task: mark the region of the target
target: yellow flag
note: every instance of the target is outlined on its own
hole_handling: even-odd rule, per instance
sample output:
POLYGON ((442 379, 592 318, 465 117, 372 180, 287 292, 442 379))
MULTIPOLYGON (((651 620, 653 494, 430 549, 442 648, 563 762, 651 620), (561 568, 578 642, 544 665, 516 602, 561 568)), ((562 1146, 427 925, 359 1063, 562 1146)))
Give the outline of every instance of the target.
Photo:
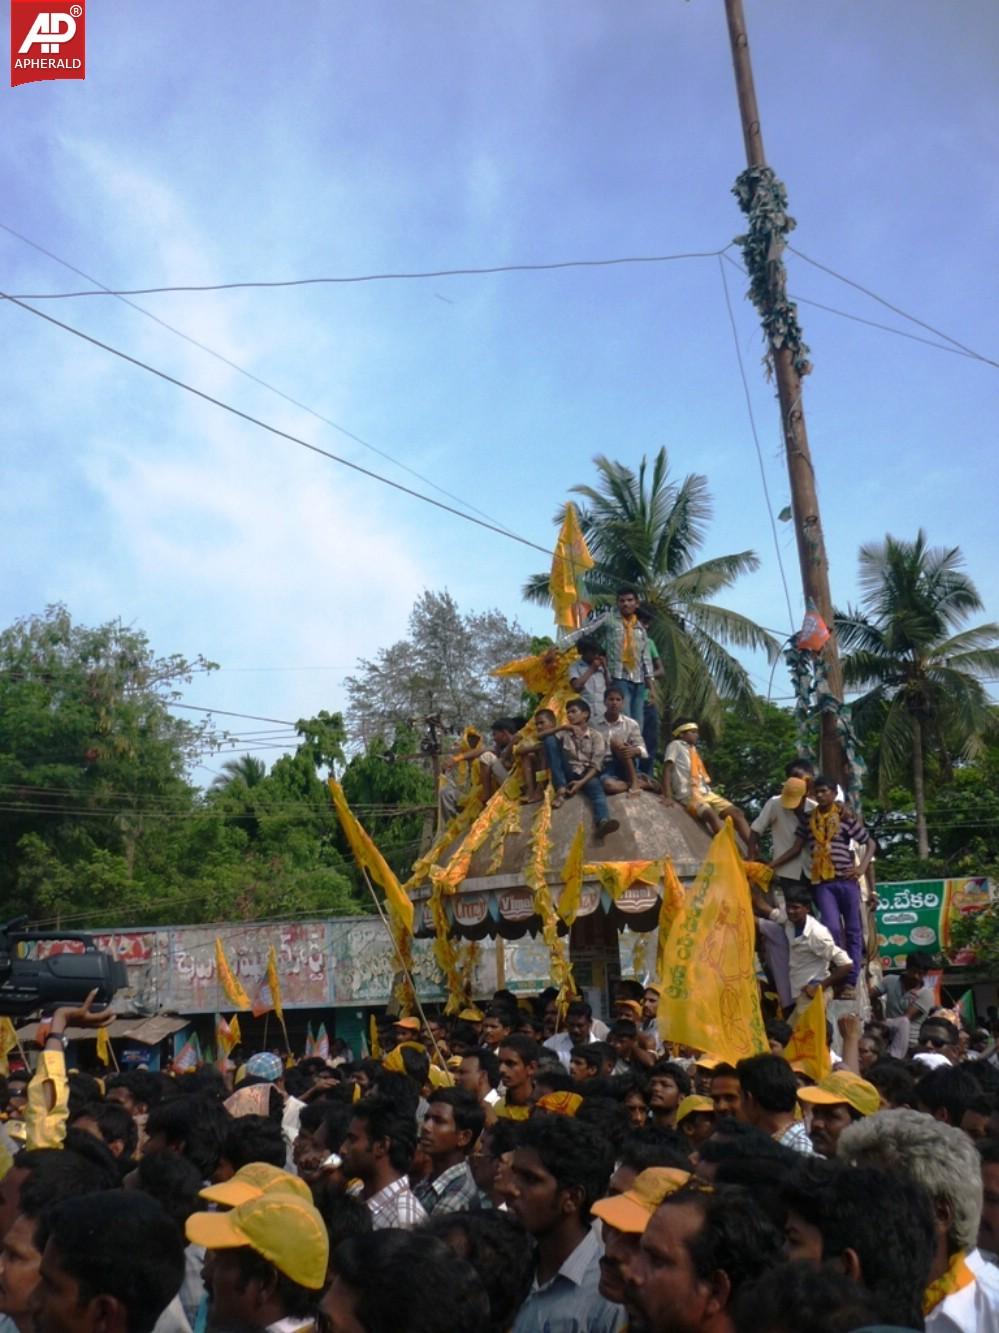
POLYGON ((276 951, 273 945, 269 949, 266 973, 266 979, 272 1001, 273 1009, 280 1023, 284 1026, 283 1009, 283 1004, 277 966, 276 951))
POLYGON ((554 552, 549 584, 555 612, 556 624, 562 628, 572 628, 577 625, 578 617, 576 608, 582 597, 582 575, 595 565, 581 529, 577 512, 573 503, 567 503, 565 515, 554 552))
POLYGON ((397 878, 380 853, 369 835, 360 824, 350 809, 340 784, 331 776, 328 784, 339 821, 356 860, 383 890, 391 912, 408 933, 412 935, 414 916, 413 903, 403 891, 397 878))
POLYGON ((229 1026, 232 1042, 232 1047, 234 1047, 242 1042, 242 1037, 239 1023, 238 1016, 234 1014, 229 1024, 229 1026))
POLYGON ((382 1058, 382 1052, 378 1034, 378 1028, 375 1015, 372 1013, 369 1020, 369 1047, 370 1057, 375 1060, 382 1058))
MULTIPOLYGON (((665 968, 666 949, 673 924, 683 907, 685 899, 684 890, 676 874, 672 859, 668 858, 663 862, 663 877, 662 896, 657 925, 657 938, 655 979, 659 985, 663 983, 665 968)), ((635 970, 637 976, 637 964, 635 970)))
POLYGON ((251 1001, 242 985, 232 972, 226 958, 220 937, 215 938, 215 957, 218 980, 222 990, 233 1007, 239 1010, 249 1010, 251 1006, 251 1001))
POLYGON ((583 865, 586 829, 584 823, 580 822, 575 833, 562 869, 563 890, 558 901, 558 912, 564 922, 570 927, 575 920, 581 905, 581 895, 583 876, 583 865))
POLYGON ((671 928, 665 945, 661 983, 663 988, 658 1011, 659 1030, 664 1039, 707 1052, 729 1063, 770 1049, 764 1028, 754 967, 754 927, 749 889, 729 819, 723 829, 714 837, 693 886, 671 928))
POLYGON ((11 1050, 15 1049, 17 1043, 16 1032, 10 1017, 6 1016, 0 1017, 0 1074, 6 1076, 9 1071, 9 1064, 8 1057, 11 1050))
POLYGON ((96 1034, 96 1053, 97 1059, 107 1067, 112 1067, 113 1063, 110 1045, 110 1040, 106 1028, 98 1028, 96 1034))
POLYGON ((784 1050, 784 1057, 790 1063, 800 1063, 806 1073, 818 1082, 829 1075, 832 1069, 831 1058, 827 1041, 826 1026, 825 995, 823 986, 818 987, 815 995, 805 1008, 798 1011, 792 1025, 792 1036, 784 1050))

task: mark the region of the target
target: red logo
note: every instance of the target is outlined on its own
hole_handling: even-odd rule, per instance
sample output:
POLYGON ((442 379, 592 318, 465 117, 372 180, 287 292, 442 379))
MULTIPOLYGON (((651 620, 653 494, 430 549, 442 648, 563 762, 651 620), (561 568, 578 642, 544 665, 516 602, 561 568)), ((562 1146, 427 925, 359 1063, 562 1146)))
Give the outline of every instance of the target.
POLYGON ((85 15, 83 3, 62 4, 56 0, 11 0, 11 87, 34 81, 85 78, 85 15))

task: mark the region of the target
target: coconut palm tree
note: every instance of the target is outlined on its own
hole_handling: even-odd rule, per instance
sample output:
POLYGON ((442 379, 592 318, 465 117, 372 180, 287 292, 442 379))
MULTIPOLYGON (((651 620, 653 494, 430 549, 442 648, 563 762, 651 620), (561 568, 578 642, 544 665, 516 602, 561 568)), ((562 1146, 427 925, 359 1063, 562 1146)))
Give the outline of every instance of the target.
MULTIPOLYGON (((660 698, 667 714, 689 713, 714 729, 719 725, 722 699, 754 703, 755 697, 746 670, 726 647, 763 649, 773 661, 780 647, 774 638, 749 618, 715 605, 713 599, 741 575, 758 569, 759 559, 752 550, 694 563, 696 553, 703 544, 712 510, 706 477, 692 473, 679 482, 670 479, 667 451, 661 448, 650 465, 644 456, 637 472, 601 455, 594 460, 599 475, 597 487, 579 484, 570 489, 584 499, 578 507, 582 529, 596 566, 585 576, 589 599, 597 606, 612 605, 619 585, 633 585, 653 611, 652 634, 662 657, 665 673, 660 698)), ((523 590, 526 600, 542 604, 550 602, 548 572, 531 577, 523 590)), ((555 519, 561 525, 564 507, 555 519)))
POLYGON ((238 785, 248 789, 256 786, 266 777, 266 767, 264 763, 250 754, 243 754, 237 758, 228 760, 223 764, 211 786, 212 790, 224 790, 238 785))
POLYGON ((911 779, 916 811, 918 855, 925 860, 929 855, 925 787, 927 747, 932 742, 947 765, 955 749, 968 760, 980 752, 988 735, 996 733, 997 719, 982 680, 999 676, 999 625, 992 623, 964 629, 968 617, 983 607, 973 581, 959 568, 964 561, 959 548, 930 548, 922 528, 913 542, 887 536, 884 542, 862 546, 859 556, 862 609, 836 615, 839 644, 846 654, 843 663, 845 684, 865 691, 852 705, 853 721, 860 735, 877 735, 878 787, 883 797, 892 783, 907 774, 911 779))

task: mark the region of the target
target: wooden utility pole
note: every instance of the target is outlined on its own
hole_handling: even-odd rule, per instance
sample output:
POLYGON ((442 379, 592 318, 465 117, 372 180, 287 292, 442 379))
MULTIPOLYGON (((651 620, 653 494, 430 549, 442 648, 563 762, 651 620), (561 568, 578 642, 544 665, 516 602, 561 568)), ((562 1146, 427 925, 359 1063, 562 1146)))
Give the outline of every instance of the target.
MULTIPOLYGON (((815 478, 807 436, 802 395, 802 381, 792 349, 786 345, 776 346, 769 340, 778 392, 801 576, 807 605, 814 606, 832 632, 834 626, 827 557, 820 516, 815 478)), ((748 167, 766 167, 766 163, 742 0, 725 0, 725 4, 748 167)), ((846 775, 846 758, 833 713, 822 714, 820 767, 842 783, 846 775)), ((836 700, 843 701, 843 676, 834 632, 823 650, 829 688, 836 700)), ((780 252, 768 256, 769 263, 783 266, 780 252)))

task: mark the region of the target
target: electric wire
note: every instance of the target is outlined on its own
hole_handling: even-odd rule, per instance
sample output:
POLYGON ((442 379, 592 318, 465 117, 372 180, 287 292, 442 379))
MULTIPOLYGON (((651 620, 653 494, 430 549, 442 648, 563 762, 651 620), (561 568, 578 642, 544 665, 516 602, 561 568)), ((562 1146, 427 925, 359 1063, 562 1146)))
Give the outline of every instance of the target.
MULTIPOLYGON (((403 271, 343 276, 325 276, 299 279, 238 281, 226 283, 170 285, 125 289, 104 289, 53 293, 19 293, 10 299, 43 300, 60 300, 107 295, 120 296, 227 291, 232 290, 289 288, 318 285, 350 285, 376 282, 436 279, 448 277, 481 276, 526 272, 539 272, 667 263, 686 260, 714 258, 732 246, 730 242, 720 249, 657 255, 632 256, 466 267, 421 271, 403 271)), ((20 239, 26 239, 1 221, 0 227, 20 239)), ((95 281, 86 274, 80 273, 89 281, 95 281)))
POLYGON ((789 590, 769 488, 762 451, 754 415, 748 381, 739 344, 738 332, 723 262, 719 255, 718 264, 729 321, 753 439, 772 533, 774 546, 789 618, 789 627, 794 628, 794 617, 789 590))
POLYGON ((499 523, 494 517, 444 488, 386 451, 375 446, 350 430, 250 371, 236 362, 131 300, 123 292, 115 292, 99 280, 4 223, 0 221, 0 228, 25 244, 94 284, 100 290, 92 295, 108 294, 153 321, 166 330, 207 354, 343 435, 420 480, 441 494, 492 522, 499 523))
POLYGON ((367 477, 460 518, 479 527, 505 537, 551 558, 551 550, 496 525, 482 520, 324 449, 289 432, 283 430, 139 359, 47 314, 0 290, 0 297, 21 309, 123 360, 184 391, 276 436, 367 477))

